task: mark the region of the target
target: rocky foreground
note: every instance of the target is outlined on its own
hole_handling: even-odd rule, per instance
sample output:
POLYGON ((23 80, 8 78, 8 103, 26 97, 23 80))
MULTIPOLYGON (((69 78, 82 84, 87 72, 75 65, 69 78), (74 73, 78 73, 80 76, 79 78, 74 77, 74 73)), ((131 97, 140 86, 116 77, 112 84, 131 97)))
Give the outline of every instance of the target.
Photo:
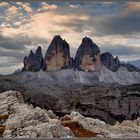
POLYGON ((112 126, 104 122, 97 119, 96 119, 85 117, 81 115, 77 112, 71 112, 71 114, 70 115, 66 115, 62 117, 61 118, 57 116, 50 110, 41 109, 40 107, 34 107, 30 104, 25 103, 23 98, 20 92, 16 91, 6 91, 8 92, 1 93, 0 96, 0 137, 9 138, 30 138, 43 137, 52 138, 56 137, 58 138, 63 137, 67 138, 72 137, 97 137, 110 138, 133 137, 140 137, 140 120, 139 118, 135 120, 131 121, 125 121, 121 123, 117 122, 116 124, 112 126))
POLYGON ((12 74, 6 75, 0 75, 0 98, 1 124, 0 128, 1 136, 6 137, 138 137, 139 135, 140 99, 140 70, 136 67, 130 64, 121 63, 118 57, 114 58, 112 54, 108 52, 102 53, 99 48, 90 38, 86 37, 83 38, 74 58, 70 57, 69 44, 59 36, 55 36, 50 44, 44 57, 43 58, 41 47, 38 47, 35 53, 31 50, 29 56, 24 57, 23 65, 23 69, 12 74), (9 90, 14 90, 5 93, 1 93, 9 90), (133 121, 123 121, 125 120, 135 120, 133 121), (18 91, 20 92, 13 92, 18 91), (90 117, 92 118, 85 118, 90 117))
MULTIPOLYGON (((106 122, 106 123, 113 124, 117 121, 121 122, 124 120, 132 120, 137 119, 140 115, 140 84, 121 85, 114 83, 95 83, 91 82, 91 84, 80 84, 72 82, 70 77, 71 73, 65 75, 64 71, 60 71, 57 73, 51 73, 47 75, 45 72, 40 73, 36 73, 28 72, 6 76, 0 76, 0 93, 5 91, 12 90, 20 91, 25 101, 31 104, 35 107, 38 106, 45 109, 49 110, 53 110, 53 112, 59 116, 64 116, 65 114, 69 114, 73 111, 76 111, 85 116, 99 119, 106 122), (48 80, 50 75, 53 79, 54 77, 54 81, 48 80)), ((90 79, 93 73, 89 73, 87 79, 90 79)), ((82 81, 87 76, 83 74, 82 81)))

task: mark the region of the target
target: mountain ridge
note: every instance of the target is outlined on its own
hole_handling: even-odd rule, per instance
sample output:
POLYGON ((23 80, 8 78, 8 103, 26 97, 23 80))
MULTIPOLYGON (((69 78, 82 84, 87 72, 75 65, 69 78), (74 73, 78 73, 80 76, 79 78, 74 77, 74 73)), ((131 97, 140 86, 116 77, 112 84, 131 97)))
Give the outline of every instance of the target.
POLYGON ((95 71, 100 70, 102 64, 108 69, 114 72, 118 71, 120 67, 126 67, 128 71, 133 72, 131 71, 135 71, 139 72, 140 70, 140 69, 135 66, 131 64, 127 64, 121 63, 118 57, 114 58, 112 54, 109 52, 101 53, 100 49, 90 38, 86 37, 83 38, 81 43, 77 50, 75 58, 72 58, 70 54, 70 47, 68 43, 67 43, 65 39, 62 39, 60 35, 56 35, 52 40, 48 48, 44 57, 45 58, 43 58, 41 46, 38 47, 35 54, 31 49, 29 56, 24 57, 23 63, 24 65, 22 69, 22 71, 37 71, 35 72, 42 70, 47 72, 48 71, 53 71, 65 69, 72 69, 82 71, 95 71))

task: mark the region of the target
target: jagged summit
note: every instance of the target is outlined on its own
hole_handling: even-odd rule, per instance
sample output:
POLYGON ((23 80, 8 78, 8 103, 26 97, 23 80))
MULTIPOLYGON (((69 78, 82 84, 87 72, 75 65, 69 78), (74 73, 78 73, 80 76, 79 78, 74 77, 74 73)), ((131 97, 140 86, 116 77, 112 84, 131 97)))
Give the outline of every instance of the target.
POLYGON ((101 60, 103 64, 104 65, 109 69, 112 71, 116 72, 119 68, 120 66, 120 62, 117 56, 115 59, 110 52, 106 52, 102 54, 101 55, 101 60))
POLYGON ((44 61, 43 69, 46 71, 60 70, 66 68, 70 67, 69 66, 70 53, 69 50, 69 44, 58 35, 56 35, 53 39, 50 45, 49 46, 45 56, 44 61))
POLYGON ((30 53, 31 57, 33 55, 35 55, 33 51, 31 49, 30 53))
POLYGON ((120 61, 118 57, 114 58, 112 54, 110 52, 106 52, 101 54, 101 52, 98 46, 93 42, 91 38, 87 37, 84 37, 78 49, 77 50, 75 58, 72 58, 70 55, 70 50, 69 45, 64 38, 63 40, 62 37, 59 35, 55 35, 50 44, 45 55, 44 60, 43 58, 41 46, 38 47, 35 53, 31 50, 29 56, 24 57, 23 63, 24 63, 23 71, 40 71, 41 69, 45 71, 55 71, 65 69, 71 69, 83 71, 99 71, 101 67, 102 64, 107 68, 112 71, 115 72, 121 67, 127 68, 128 71, 140 71, 137 67, 136 69, 133 65, 124 64, 120 63, 120 61))
POLYGON ((85 36, 82 40, 81 46, 94 48, 94 54, 96 54, 100 52, 100 50, 98 46, 93 42, 91 38, 86 37, 85 36))
POLYGON ((82 42, 78 49, 76 53, 75 62, 76 68, 79 70, 90 71, 99 70, 100 66, 100 50, 98 46, 94 43, 93 43, 91 39, 87 37, 84 37, 82 40, 82 42))
POLYGON ((43 59, 42 50, 40 46, 39 46, 36 51, 36 53, 35 53, 31 50, 28 57, 26 57, 28 56, 24 57, 24 62, 23 60, 24 65, 23 70, 26 71, 40 71, 42 69, 43 59))
POLYGON ((58 43, 63 41, 63 40, 60 35, 55 35, 53 38, 52 42, 54 43, 58 43))
POLYGON ((85 36, 82 40, 82 43, 93 43, 91 39, 90 38, 86 36, 86 38, 85 36))
POLYGON ((36 51, 36 55, 38 56, 42 55, 42 50, 41 46, 39 46, 36 51))

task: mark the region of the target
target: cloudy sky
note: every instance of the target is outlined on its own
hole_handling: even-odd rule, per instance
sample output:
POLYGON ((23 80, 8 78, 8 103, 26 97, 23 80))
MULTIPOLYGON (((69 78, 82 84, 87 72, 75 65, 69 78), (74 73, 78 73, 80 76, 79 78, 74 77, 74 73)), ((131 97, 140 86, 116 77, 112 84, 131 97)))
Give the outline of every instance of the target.
POLYGON ((110 51, 114 56, 119 56, 120 60, 125 61, 140 59, 140 2, 110 2, 74 3, 63 2, 59 3, 33 2, 28 3, 18 2, 0 2, 0 73, 2 74, 11 73, 18 68, 22 68, 22 63, 24 56, 28 55, 30 50, 35 50, 39 44, 42 46, 43 51, 44 55, 54 35, 60 35, 69 43, 71 51, 71 55, 74 56, 77 48, 80 44, 83 37, 86 36, 90 37, 100 48, 102 52, 110 51))

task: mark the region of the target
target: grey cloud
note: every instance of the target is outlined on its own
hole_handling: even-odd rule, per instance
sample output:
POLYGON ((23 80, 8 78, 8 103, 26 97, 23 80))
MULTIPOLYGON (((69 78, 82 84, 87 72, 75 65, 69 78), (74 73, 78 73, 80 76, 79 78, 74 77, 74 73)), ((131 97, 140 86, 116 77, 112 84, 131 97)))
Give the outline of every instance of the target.
POLYGON ((74 19, 69 22, 65 21, 62 23, 61 23, 57 25, 63 26, 69 28, 70 28, 75 31, 80 33, 84 31, 85 31, 85 30, 90 28, 92 31, 93 27, 93 23, 92 18, 88 17, 90 18, 87 20, 77 19, 79 18, 75 19, 74 19))
POLYGON ((92 20, 94 20, 93 23, 95 27, 96 32, 101 35, 108 35, 121 34, 119 35, 131 34, 140 32, 140 27, 139 29, 140 23, 140 11, 135 11, 135 12, 130 10, 128 13, 121 13, 121 12, 111 16, 102 16, 96 17, 92 20))
POLYGON ((27 56, 28 50, 20 52, 21 51, 16 50, 8 51, 0 50, 0 56, 3 57, 9 57, 10 59, 13 58, 19 59, 24 57, 26 54, 27 56))
POLYGON ((11 38, 0 35, 0 73, 5 73, 6 70, 8 73, 7 66, 9 70, 10 69, 14 70, 20 63, 20 66, 23 62, 23 58, 28 55, 29 55, 30 49, 25 46, 27 45, 31 46, 29 45, 35 46, 32 48, 34 52, 38 46, 39 45, 41 45, 43 50, 47 51, 46 50, 46 45, 48 45, 48 43, 47 39, 43 38, 35 37, 36 36, 29 38, 30 37, 21 36, 21 35, 11 38))
MULTIPOLYGON (((10 37, 5 36, 1 35, 0 36, 0 48, 8 50, 17 50, 21 51, 19 50, 23 51, 27 50, 27 47, 25 46, 30 45, 37 43, 36 44, 38 43, 39 44, 45 43, 48 44, 48 43, 47 39, 37 37, 37 36, 32 37, 24 36, 23 36, 19 34, 18 36, 10 37)), ((35 47, 37 47, 36 45, 35 47)))
MULTIPOLYGON (((75 31, 80 32, 84 31, 87 27, 90 27, 92 32, 92 34, 99 36, 110 35, 121 35, 134 34, 140 32, 140 10, 138 10, 132 9, 128 7, 127 3, 122 6, 123 7, 118 7, 118 12, 116 9, 116 13, 111 14, 111 12, 108 16, 108 14, 104 15, 105 14, 97 15, 90 15, 90 17, 87 21, 78 19, 72 20, 68 23, 69 22, 65 21, 64 22, 60 24, 60 26, 64 26, 69 28, 73 28, 75 31)), ((81 8, 79 8, 74 10, 78 17, 79 15, 80 14, 76 12, 81 10, 81 8), (76 10, 78 11, 75 11, 76 10)), ((94 13, 95 8, 92 8, 92 12, 94 13)), ((69 15, 68 11, 67 10, 65 14, 69 15)), ((61 10, 61 12, 63 11, 65 10, 61 10)), ((60 11, 59 13, 61 14, 60 11)), ((60 10, 59 8, 58 10, 60 10)), ((87 11, 86 13, 88 13, 87 11)))
POLYGON ((91 28, 90 29, 93 35, 99 36, 110 35, 125 35, 139 33, 140 31, 140 12, 136 11, 138 12, 130 12, 126 14, 118 14, 120 13, 110 16, 101 16, 91 17, 87 20, 86 21, 77 19, 75 20, 70 21, 69 23, 65 22, 64 21, 61 25, 65 26, 69 28, 73 28, 74 30, 78 32, 82 32, 86 30, 87 28, 91 28))
POLYGON ((18 37, 7 37, 0 35, 0 48, 11 50, 25 50, 26 49, 26 45, 32 44, 31 43, 31 42, 28 38, 24 37, 25 38, 20 37, 22 38, 18 37))
POLYGON ((131 46, 117 45, 105 44, 104 46, 100 46, 101 51, 103 52, 107 52, 107 51, 111 52, 114 56, 120 56, 124 55, 128 56, 133 55, 139 55, 140 53, 140 47, 131 46))
POLYGON ((10 67, 15 66, 18 64, 22 64, 18 62, 9 62, 7 63, 0 63, 0 68, 6 67, 10 67))

